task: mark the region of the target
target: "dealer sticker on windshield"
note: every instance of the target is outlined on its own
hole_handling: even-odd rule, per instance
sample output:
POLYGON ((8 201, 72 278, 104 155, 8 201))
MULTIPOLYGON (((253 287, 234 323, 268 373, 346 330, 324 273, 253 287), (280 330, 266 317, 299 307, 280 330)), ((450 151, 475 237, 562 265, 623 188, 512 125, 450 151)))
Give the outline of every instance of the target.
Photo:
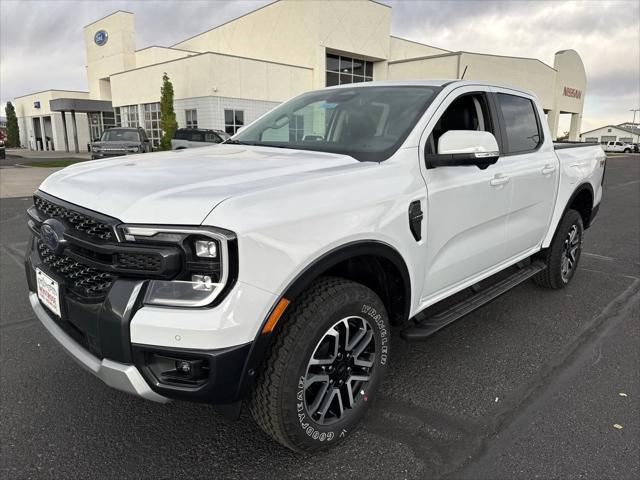
POLYGON ((36 268, 37 286, 37 291, 38 297, 43 304, 47 308, 59 317, 61 317, 61 313, 59 295, 59 284, 40 269, 36 268))

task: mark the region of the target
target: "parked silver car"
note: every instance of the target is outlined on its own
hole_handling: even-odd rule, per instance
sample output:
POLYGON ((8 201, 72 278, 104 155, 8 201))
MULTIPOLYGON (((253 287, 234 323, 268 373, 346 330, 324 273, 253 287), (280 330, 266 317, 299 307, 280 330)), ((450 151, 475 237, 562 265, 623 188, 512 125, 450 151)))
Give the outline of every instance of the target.
POLYGON ((231 137, 222 130, 206 129, 198 129, 190 128, 188 129, 177 129, 171 141, 172 150, 178 150, 188 148, 193 148, 207 146, 211 144, 221 143, 231 137))

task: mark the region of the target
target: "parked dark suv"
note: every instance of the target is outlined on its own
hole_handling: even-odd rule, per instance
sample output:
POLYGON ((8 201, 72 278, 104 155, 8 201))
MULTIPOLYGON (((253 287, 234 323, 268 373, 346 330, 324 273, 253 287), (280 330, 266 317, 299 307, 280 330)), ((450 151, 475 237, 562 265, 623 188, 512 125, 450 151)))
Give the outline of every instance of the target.
POLYGON ((193 148, 207 146, 211 144, 221 143, 231 137, 222 130, 206 129, 183 128, 176 131, 171 141, 172 150, 178 150, 188 148, 193 148))
POLYGON ((116 127, 104 131, 100 140, 92 143, 91 148, 92 159, 97 159, 139 153, 143 153, 152 151, 152 145, 145 131, 141 127, 131 128, 116 127))

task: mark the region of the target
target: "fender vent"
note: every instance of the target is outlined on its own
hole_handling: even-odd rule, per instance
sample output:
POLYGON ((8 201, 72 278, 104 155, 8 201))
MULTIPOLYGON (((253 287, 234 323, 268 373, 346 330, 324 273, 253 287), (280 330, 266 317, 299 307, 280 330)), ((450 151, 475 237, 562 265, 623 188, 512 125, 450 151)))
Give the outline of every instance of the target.
POLYGON ((423 217, 423 212, 421 208, 421 201, 415 201, 410 204, 408 213, 409 219, 409 225, 411 232, 413 236, 416 241, 420 241, 422 237, 421 229, 423 217))

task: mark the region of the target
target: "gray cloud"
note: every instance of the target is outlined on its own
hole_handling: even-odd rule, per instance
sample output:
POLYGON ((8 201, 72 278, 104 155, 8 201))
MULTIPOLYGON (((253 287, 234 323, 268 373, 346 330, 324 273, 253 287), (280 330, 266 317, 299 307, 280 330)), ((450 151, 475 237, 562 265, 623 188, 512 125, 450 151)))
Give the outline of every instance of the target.
MULTIPOLYGON (((640 107, 640 3, 635 1, 605 1, 595 0, 587 2, 532 1, 440 1, 384 0, 393 8, 392 33, 451 50, 462 50, 538 58, 552 65, 554 52, 571 47, 579 52, 585 64, 588 80, 583 126, 591 128, 603 123, 617 123, 625 121, 629 109, 640 107)), ((1 0, 0 5, 0 103, 23 94, 50 88, 86 89, 84 48, 81 27, 119 8, 136 13, 137 48, 153 44, 170 45, 270 2, 266 0, 244 1, 53 1, 13 1, 1 0)))

